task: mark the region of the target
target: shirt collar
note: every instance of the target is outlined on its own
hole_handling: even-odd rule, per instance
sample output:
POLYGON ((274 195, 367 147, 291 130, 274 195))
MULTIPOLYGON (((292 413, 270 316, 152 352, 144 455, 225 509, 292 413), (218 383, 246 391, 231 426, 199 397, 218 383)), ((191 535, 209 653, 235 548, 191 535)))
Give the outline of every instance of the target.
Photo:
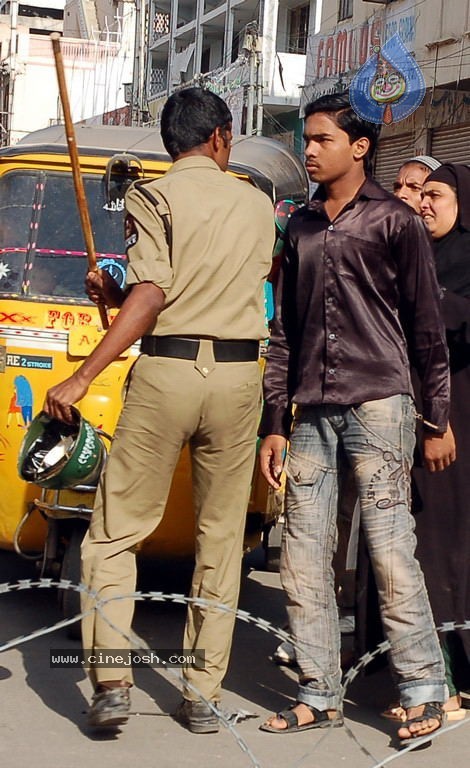
POLYGON ((169 168, 168 173, 173 173, 190 168, 195 168, 222 171, 214 160, 204 155, 190 155, 190 156, 176 160, 169 168))
MULTIPOLYGON (((383 200, 389 198, 389 193, 369 176, 367 176, 354 198, 353 197, 349 205, 353 205, 358 199, 366 199, 383 200)), ((308 209, 316 211, 322 208, 326 198, 324 186, 320 184, 308 205, 308 209)))

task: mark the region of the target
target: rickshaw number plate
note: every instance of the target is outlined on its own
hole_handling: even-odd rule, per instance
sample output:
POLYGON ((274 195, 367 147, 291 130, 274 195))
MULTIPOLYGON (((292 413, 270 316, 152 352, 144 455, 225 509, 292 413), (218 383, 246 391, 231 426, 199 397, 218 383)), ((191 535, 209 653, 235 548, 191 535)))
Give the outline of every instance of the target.
MULTIPOLYGON (((105 332, 97 327, 93 326, 87 326, 85 327, 72 328, 69 330, 68 343, 68 352, 71 356, 78 357, 86 357, 91 353, 103 337, 105 332)), ((118 358, 127 358, 129 354, 129 350, 125 350, 118 358)))

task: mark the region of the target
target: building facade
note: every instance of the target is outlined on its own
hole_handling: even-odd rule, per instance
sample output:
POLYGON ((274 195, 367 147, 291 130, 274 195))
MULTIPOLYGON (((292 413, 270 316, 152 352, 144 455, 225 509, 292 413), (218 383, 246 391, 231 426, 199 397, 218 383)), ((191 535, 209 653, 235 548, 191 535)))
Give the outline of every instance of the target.
MULTIPOLYGON (((49 34, 53 32, 63 33, 61 48, 73 122, 103 121, 103 115, 116 115, 116 121, 123 122, 122 111, 126 106, 124 83, 132 81, 134 62, 134 31, 135 9, 133 4, 106 0, 99 7, 91 0, 30 0, 24 4, 14 0, 0 3, 0 145, 14 144, 28 133, 62 121, 62 112, 59 98, 55 66, 49 34)), ((125 122, 130 123, 130 113, 125 122)))
POLYGON ((300 139, 301 127, 299 112, 301 87, 304 83, 308 41, 315 28, 317 17, 317 3, 313 0, 267 0, 263 3, 253 0, 151 0, 149 10, 147 98, 151 114, 155 119, 163 102, 172 91, 186 84, 204 82, 226 99, 233 113, 235 133, 261 132, 265 135, 275 135, 293 146, 300 139))
POLYGON ((354 76, 370 56, 377 41, 382 45, 397 32, 420 68, 426 82, 426 93, 421 105, 410 117, 382 128, 376 162, 376 178, 390 189, 397 169, 404 160, 417 154, 432 154, 442 161, 470 162, 470 0, 389 0, 385 2, 369 2, 365 0, 323 0, 319 33, 313 35, 307 53, 305 85, 302 89, 301 105, 321 94, 341 90, 349 85, 354 76))

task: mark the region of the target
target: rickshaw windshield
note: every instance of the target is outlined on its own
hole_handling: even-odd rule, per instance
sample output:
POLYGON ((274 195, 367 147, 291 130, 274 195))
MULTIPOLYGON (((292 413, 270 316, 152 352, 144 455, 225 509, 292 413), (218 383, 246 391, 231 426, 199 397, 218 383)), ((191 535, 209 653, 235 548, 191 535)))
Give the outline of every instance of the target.
MULTIPOLYGON (((84 280, 87 268, 85 247, 71 175, 59 172, 18 170, 9 172, 0 177, 0 295, 43 300, 55 297, 71 301, 88 301, 84 292, 84 280)), ((124 250, 123 217, 125 189, 129 181, 120 176, 114 177, 106 197, 103 176, 88 174, 83 178, 92 226, 98 266, 109 271, 122 287, 125 281, 126 261, 124 250)))

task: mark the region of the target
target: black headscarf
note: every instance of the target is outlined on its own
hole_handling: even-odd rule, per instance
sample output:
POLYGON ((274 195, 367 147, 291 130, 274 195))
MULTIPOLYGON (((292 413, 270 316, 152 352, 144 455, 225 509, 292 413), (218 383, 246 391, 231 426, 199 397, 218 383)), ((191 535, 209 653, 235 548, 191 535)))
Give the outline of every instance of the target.
POLYGON ((441 238, 434 241, 436 256, 436 269, 439 282, 442 286, 460 295, 470 297, 470 166, 446 163, 431 173, 426 179, 426 183, 433 181, 444 183, 454 188, 457 196, 458 208, 457 220, 453 228, 441 238))

